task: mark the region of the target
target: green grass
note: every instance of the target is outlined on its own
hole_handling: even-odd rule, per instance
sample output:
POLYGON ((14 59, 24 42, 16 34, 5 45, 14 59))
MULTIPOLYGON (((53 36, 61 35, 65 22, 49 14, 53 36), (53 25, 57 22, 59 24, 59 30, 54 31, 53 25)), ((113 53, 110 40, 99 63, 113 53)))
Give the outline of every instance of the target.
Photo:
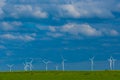
POLYGON ((51 71, 47 72, 43 71, 36 71, 32 72, 11 72, 13 73, 7 72, 1 72, 0 75, 0 80, 120 80, 120 71, 92 71, 94 72, 86 71, 68 71, 64 72, 60 71, 56 72, 58 71, 51 71))

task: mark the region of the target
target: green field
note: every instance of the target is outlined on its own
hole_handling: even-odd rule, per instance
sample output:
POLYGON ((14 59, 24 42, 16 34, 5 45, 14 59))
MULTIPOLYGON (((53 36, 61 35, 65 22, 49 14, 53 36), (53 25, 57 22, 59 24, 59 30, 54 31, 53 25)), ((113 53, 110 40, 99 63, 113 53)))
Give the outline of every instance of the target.
POLYGON ((38 72, 40 71, 36 71, 32 72, 11 72, 13 73, 7 72, 1 72, 0 75, 0 80, 120 80, 120 71, 92 71, 94 72, 86 71, 68 71, 64 72, 60 71, 56 72, 58 71, 51 71, 47 72, 43 71, 38 72))

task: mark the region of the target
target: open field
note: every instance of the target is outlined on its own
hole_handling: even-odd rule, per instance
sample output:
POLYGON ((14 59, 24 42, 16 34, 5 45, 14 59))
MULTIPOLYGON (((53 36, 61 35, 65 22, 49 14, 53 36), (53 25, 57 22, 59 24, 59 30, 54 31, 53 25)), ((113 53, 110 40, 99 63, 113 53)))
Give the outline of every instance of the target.
POLYGON ((94 72, 86 71, 68 71, 64 72, 60 71, 51 71, 47 72, 43 71, 36 71, 32 72, 11 72, 13 73, 7 72, 1 72, 0 75, 0 80, 120 80, 120 71, 92 71, 94 72))

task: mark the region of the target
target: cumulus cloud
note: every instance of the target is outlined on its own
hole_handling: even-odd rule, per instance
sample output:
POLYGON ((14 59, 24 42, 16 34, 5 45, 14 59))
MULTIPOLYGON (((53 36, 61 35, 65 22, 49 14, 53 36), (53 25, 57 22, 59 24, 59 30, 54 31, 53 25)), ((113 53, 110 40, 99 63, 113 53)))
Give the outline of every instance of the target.
POLYGON ((22 18, 26 17, 31 18, 29 17, 36 18, 47 18, 47 16, 48 16, 46 12, 42 10, 39 6, 25 5, 15 5, 11 7, 15 10, 10 10, 9 8, 7 12, 11 14, 9 15, 15 18, 21 18, 22 16, 22 18))
POLYGON ((0 15, 4 13, 2 8, 4 7, 6 3, 4 2, 7 0, 0 0, 0 15))
POLYGON ((108 29, 104 28, 105 29, 101 29, 101 31, 104 35, 113 36, 118 36, 119 34, 120 33, 116 30, 112 29, 108 29))
POLYGON ((120 33, 116 30, 107 28, 101 29, 97 29, 93 27, 88 24, 79 24, 71 23, 73 24, 69 23, 71 24, 67 24, 63 26, 62 26, 61 30, 62 32, 66 32, 74 35, 78 35, 91 36, 118 36, 119 34, 120 33))
POLYGON ((32 34, 33 35, 24 34, 26 35, 16 34, 18 35, 14 34, 2 34, 1 33, 0 38, 4 39, 13 40, 17 40, 28 41, 32 41, 36 39, 34 37, 36 36, 32 34))
POLYGON ((87 24, 67 24, 65 25, 61 28, 62 33, 63 32, 65 32, 75 35, 79 35, 92 36, 100 36, 101 34, 101 32, 99 31, 87 24))
POLYGON ((52 32, 56 32, 56 28, 55 27, 49 26, 49 30, 52 32))
POLYGON ((85 1, 81 0, 79 1, 77 1, 70 4, 65 4, 61 6, 61 8, 63 11, 64 18, 65 16, 77 18, 81 18, 88 17, 86 18, 90 17, 94 17, 105 18, 114 17, 114 15, 112 13, 112 7, 111 9, 109 5, 112 3, 110 2, 107 6, 104 1, 100 1, 96 0, 97 1, 91 0, 83 0, 85 1))
MULTIPOLYGON (((116 1, 110 0, 103 1, 105 0, 75 0, 74 1, 69 3, 68 0, 56 1, 58 0, 50 1, 39 1, 46 3, 43 5, 39 5, 43 3, 37 3, 39 0, 33 1, 35 0, 28 1, 22 0, 24 1, 19 0, 17 3, 17 0, 15 4, 14 0, 13 3, 11 4, 8 4, 12 2, 12 1, 10 1, 8 2, 6 6, 4 9, 6 18, 4 19, 10 19, 11 21, 11 16, 13 21, 15 17, 16 19, 22 21, 20 22, 5 22, 3 19, 3 22, 0 22, 0 29, 5 31, 14 30, 23 24, 25 24, 26 27, 24 29, 24 25, 21 29, 22 30, 27 30, 28 26, 27 25, 26 23, 20 23, 25 20, 29 22, 29 27, 31 23, 32 25, 32 30, 35 23, 41 22, 45 23, 42 20, 38 21, 38 20, 42 18, 43 19, 44 17, 46 21, 45 22, 47 22, 49 23, 46 23, 46 26, 41 26, 39 25, 36 27, 40 29, 38 30, 46 30, 47 36, 58 37, 66 36, 65 35, 66 33, 71 35, 74 36, 95 36, 110 35, 112 36, 119 35, 119 32, 113 29, 109 30, 105 29, 106 30, 100 30, 90 25, 89 25, 90 22, 87 23, 89 24, 80 24, 75 23, 74 19, 73 19, 69 21, 68 18, 64 20, 62 18, 59 17, 70 17, 70 19, 73 18, 83 18, 81 19, 88 18, 93 18, 97 17, 102 18, 109 18, 114 17, 113 12, 112 14, 113 9, 114 8, 110 7, 114 5, 116 1), (58 21, 59 22, 62 24, 64 23, 66 25, 63 25, 62 26, 58 24, 58 26, 54 26, 50 25, 51 26, 47 25, 53 23, 55 22, 50 22, 49 21, 55 17, 60 18, 58 21), (58 4, 56 5, 50 4, 51 2, 56 3, 58 4), (109 2, 107 5, 106 2, 109 1, 109 2), (35 3, 37 4, 32 4, 32 2, 35 3), (31 18, 36 18, 34 19, 32 20, 31 18), (38 18, 37 21, 35 19, 38 18), (47 17, 47 21, 46 19, 47 17), (73 20, 74 22, 72 22, 73 20), (49 3, 49 6, 48 4, 49 3), (29 19, 26 19, 27 18, 29 19), (29 21, 30 19, 30 22, 29 21)), ((5 0, 1 0, 0 3, 0 8, 4 6, 6 3, 5 4, 5 0)), ((7 35, 8 38, 17 39, 18 39, 18 38, 13 37, 16 35, 7 35)), ((25 36, 19 36, 19 40, 20 39, 23 38, 27 37, 25 36)), ((119 5, 117 5, 117 8, 119 8, 119 5)), ((56 21, 57 22, 57 19, 56 21)), ((56 23, 54 24, 55 25, 56 23)))
POLYGON ((64 37, 67 36, 65 37, 71 36, 80 38, 84 36, 90 37, 94 37, 107 36, 118 36, 119 34, 120 33, 116 30, 107 28, 101 29, 97 29, 94 27, 88 24, 79 24, 73 23, 70 23, 66 24, 62 26, 56 26, 58 27, 54 26, 50 27, 45 27, 47 28, 43 30, 46 30, 50 32, 47 32, 47 36, 50 36, 56 38, 60 37, 64 37), (65 35, 68 34, 70 35, 65 35))
POLYGON ((82 15, 79 13, 78 9, 73 5, 68 4, 68 5, 63 5, 62 8, 64 12, 63 14, 64 16, 66 15, 66 16, 72 16, 72 17, 79 18, 82 15), (65 15, 64 14, 65 13, 65 15), (66 13, 65 13, 66 12, 66 13))
POLYGON ((14 30, 19 27, 23 25, 21 24, 23 23, 19 22, 13 21, 15 22, 0 22, 0 27, 1 25, 0 29, 6 31, 14 30))
POLYGON ((110 30, 110 34, 114 36, 120 35, 119 34, 119 32, 115 30, 110 30))
MULTIPOLYGON (((7 4, 5 8, 4 7, 5 15, 3 16, 7 17, 18 18, 23 17, 21 18, 27 17, 32 18, 30 17, 36 18, 40 18, 38 19, 45 18, 49 18, 49 15, 53 17, 53 19, 56 19, 56 17, 58 18, 63 17, 80 18, 91 18, 95 17, 102 18, 113 18, 114 16, 115 15, 111 12, 113 11, 117 8, 119 8, 119 6, 118 3, 115 3, 118 1, 110 0, 75 0, 71 2, 70 1, 72 0, 63 0, 59 1, 55 0, 50 1, 34 0, 27 1, 23 0, 24 1, 18 0, 20 1, 7 1, 12 4, 7 4), (113 5, 118 5, 118 6, 115 6, 113 5), (115 7, 116 8, 112 8, 114 7, 115 7), (56 4, 58 5, 55 5, 56 4)), ((3 6, 5 5, 4 2, 6 0, 1 0, 0 4, 3 6)), ((1 11, 2 13, 2 8, 1 11)))

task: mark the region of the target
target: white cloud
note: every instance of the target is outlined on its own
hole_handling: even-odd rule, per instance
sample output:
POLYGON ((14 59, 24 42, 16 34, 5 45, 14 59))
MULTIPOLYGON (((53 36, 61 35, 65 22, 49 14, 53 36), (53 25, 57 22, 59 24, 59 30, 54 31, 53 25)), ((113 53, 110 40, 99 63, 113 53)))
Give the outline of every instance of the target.
MULTIPOLYGON (((23 17, 21 18, 25 17, 29 17, 32 18, 30 17, 39 18, 47 18, 49 14, 50 15, 51 15, 53 19, 57 19, 59 20, 58 18, 62 16, 63 17, 81 18, 89 17, 93 17, 108 18, 114 17, 114 14, 112 14, 112 11, 114 11, 116 7, 117 7, 119 11, 120 7, 119 6, 119 1, 111 0, 73 0, 71 4, 70 2, 69 4, 70 0, 66 0, 56 1, 58 0, 52 1, 54 0, 50 1, 44 1, 46 2, 39 0, 41 1, 37 0, 33 1, 34 0, 28 1, 24 1, 26 0, 20 1, 17 2, 19 3, 15 3, 17 1, 12 1, 13 3, 11 4, 10 5, 11 1, 6 0, 6 2, 8 1, 9 3, 8 5, 8 2, 4 10, 5 11, 5 15, 3 16, 7 17, 18 18, 23 17), (118 6, 116 6, 117 4, 118 6), (55 5, 56 4, 58 5, 55 5)), ((5 0, 0 0, 0 7, 1 7, 2 7, 6 4, 5 1, 5 0)), ((0 9, 0 13, 4 13, 3 12, 2 8, 1 8, 0 9)))
POLYGON ((0 0, 0 15, 4 13, 2 9, 5 5, 6 4, 5 1, 7 0, 0 0))
POLYGON ((119 34, 120 33, 116 30, 112 29, 108 29, 104 28, 105 29, 101 29, 101 31, 104 35, 113 36, 118 36, 119 34))
POLYGON ((115 36, 119 35, 119 32, 115 30, 110 30, 110 34, 113 36, 115 36))
POLYGON ((33 13, 34 16, 38 18, 47 18, 47 16, 48 16, 46 12, 44 12, 38 7, 36 7, 34 12, 33 13))
POLYGON ((91 0, 82 0, 80 1, 74 1, 73 3, 69 4, 67 4, 61 5, 61 8, 63 12, 63 16, 61 17, 67 17, 65 16, 70 17, 78 18, 91 17, 99 17, 102 18, 100 17, 105 18, 110 18, 115 16, 112 14, 112 7, 111 9, 109 5, 112 3, 110 2, 107 6, 104 1, 100 1, 96 0, 97 1, 91 0))
POLYGON ((52 26, 49 26, 49 30, 52 32, 55 32, 56 30, 56 28, 52 26))
POLYGON ((75 35, 79 35, 92 36, 100 36, 101 34, 102 33, 98 30, 97 30, 89 25, 87 24, 67 24, 65 25, 61 28, 62 33, 63 32, 65 32, 75 35))
POLYGON ((87 24, 79 24, 69 23, 71 24, 67 24, 63 26, 62 26, 61 30, 62 32, 66 32, 73 35, 78 35, 91 36, 105 36, 103 35, 108 36, 118 36, 119 34, 120 33, 116 30, 107 28, 102 29, 98 29, 98 30, 95 28, 87 24))
POLYGON ((3 24, 1 26, 3 27, 0 27, 4 30, 11 30, 12 28, 12 27, 9 23, 5 22, 0 23, 3 24))
POLYGON ((0 38, 4 39, 13 40, 17 40, 28 41, 32 41, 36 39, 34 37, 36 36, 32 35, 26 35, 28 34, 23 35, 17 34, 18 35, 8 34, 2 34, 1 36, 0 34, 0 38))
POLYGON ((54 38, 63 37, 69 38, 70 37, 78 39, 82 39, 83 36, 91 37, 96 36, 96 37, 105 36, 118 36, 119 34, 119 32, 113 29, 108 29, 110 28, 106 29, 108 28, 104 29, 100 28, 102 29, 97 29, 93 27, 88 24, 79 24, 73 23, 69 23, 62 26, 60 26, 58 27, 59 26, 46 27, 47 28, 43 30, 49 30, 49 32, 47 32, 47 36, 56 37, 54 38), (70 35, 67 35, 68 34, 70 35))
POLYGON ((50 31, 46 34, 53 37, 59 37, 64 36, 65 33, 71 34, 75 36, 83 35, 86 36, 101 36, 102 34, 100 31, 87 24, 79 24, 73 23, 69 23, 61 26, 37 26, 37 28, 39 28, 41 30, 45 30, 50 31))
POLYGON ((1 26, 0 29, 5 31, 14 30, 19 27, 23 25, 21 24, 23 23, 19 22, 13 21, 15 22, 1 22, 0 25, 1 26))
MULTIPOLYGON (((80 17, 80 14, 76 7, 73 5, 67 4, 69 5, 63 5, 62 7, 65 13, 66 12, 67 12, 66 15, 75 17, 76 18, 80 17)), ((64 14, 64 13, 63 12, 63 14, 64 14)))
POLYGON ((14 5, 13 8, 15 10, 10 11, 10 15, 15 18, 24 17, 28 17, 41 18, 47 18, 48 17, 47 13, 42 10, 41 9, 39 6, 25 5, 14 5))
POLYGON ((0 7, 2 7, 6 4, 5 1, 7 0, 0 0, 0 7))

